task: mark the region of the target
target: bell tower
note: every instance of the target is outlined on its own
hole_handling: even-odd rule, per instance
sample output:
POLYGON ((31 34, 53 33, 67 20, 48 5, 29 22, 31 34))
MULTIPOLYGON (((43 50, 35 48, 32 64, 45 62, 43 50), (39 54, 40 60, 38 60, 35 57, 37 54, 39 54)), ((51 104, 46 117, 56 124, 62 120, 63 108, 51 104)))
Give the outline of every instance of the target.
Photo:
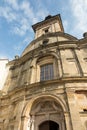
POLYGON ((62 32, 64 32, 64 27, 63 29, 62 21, 60 15, 61 14, 59 14, 54 16, 48 15, 48 16, 44 18, 46 19, 42 21, 33 25, 32 27, 35 33, 35 39, 37 39, 39 37, 48 33, 62 32))

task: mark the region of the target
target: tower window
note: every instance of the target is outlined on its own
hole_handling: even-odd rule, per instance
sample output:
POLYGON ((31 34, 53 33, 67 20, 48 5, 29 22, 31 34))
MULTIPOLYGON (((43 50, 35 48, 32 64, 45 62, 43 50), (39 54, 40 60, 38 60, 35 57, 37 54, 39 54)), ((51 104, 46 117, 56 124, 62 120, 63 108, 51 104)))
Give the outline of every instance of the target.
POLYGON ((48 33, 48 29, 47 30, 46 28, 45 33, 48 33))
POLYGON ((44 64, 46 65, 42 65, 40 68, 40 81, 49 80, 53 79, 54 75, 53 68, 53 64, 44 64))
POLYGON ((43 31, 45 34, 49 32, 49 27, 47 27, 43 29, 43 31))

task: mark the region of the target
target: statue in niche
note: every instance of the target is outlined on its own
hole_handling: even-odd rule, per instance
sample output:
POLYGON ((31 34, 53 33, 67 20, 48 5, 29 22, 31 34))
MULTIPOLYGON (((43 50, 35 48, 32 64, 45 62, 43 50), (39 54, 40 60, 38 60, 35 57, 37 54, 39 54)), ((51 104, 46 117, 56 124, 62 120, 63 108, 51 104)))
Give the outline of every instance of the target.
POLYGON ((28 126, 27 124, 27 130, 34 130, 34 116, 29 116, 28 123, 27 122, 28 126))

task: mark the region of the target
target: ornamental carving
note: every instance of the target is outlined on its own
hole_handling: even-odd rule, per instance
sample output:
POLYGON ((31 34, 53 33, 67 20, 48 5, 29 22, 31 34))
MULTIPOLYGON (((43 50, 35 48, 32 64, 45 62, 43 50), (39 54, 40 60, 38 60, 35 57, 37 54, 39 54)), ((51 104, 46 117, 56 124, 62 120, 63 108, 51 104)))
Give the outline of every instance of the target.
POLYGON ((32 109, 31 114, 36 114, 43 113, 56 111, 57 112, 61 112, 62 110, 59 104, 58 104, 54 101, 49 100, 45 100, 45 101, 40 102, 34 105, 32 109))

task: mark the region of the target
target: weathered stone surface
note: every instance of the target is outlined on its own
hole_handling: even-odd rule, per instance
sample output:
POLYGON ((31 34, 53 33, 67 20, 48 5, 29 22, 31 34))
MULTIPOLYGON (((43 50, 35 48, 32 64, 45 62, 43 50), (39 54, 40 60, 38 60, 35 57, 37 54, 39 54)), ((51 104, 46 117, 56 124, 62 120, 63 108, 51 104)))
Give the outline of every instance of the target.
MULTIPOLYGON (((53 124, 58 124, 58 130, 87 130, 87 59, 86 55, 87 47, 87 39, 85 38, 79 40, 71 35, 64 33, 64 31, 60 15, 51 16, 43 21, 32 26, 35 32, 35 39, 26 47, 21 56, 12 61, 8 62, 7 66, 7 70, 9 69, 7 76, 3 83, 4 85, 3 89, 0 92, 0 130, 40 130, 40 125, 48 121, 56 122, 53 124), (54 71, 45 71, 47 72, 45 76, 49 76, 49 75, 53 74, 51 79, 41 81, 41 67, 45 65, 51 65, 52 65, 54 71)), ((46 72, 43 72, 43 76, 44 74, 46 72)), ((0 85, 2 85, 1 83, 0 81, 0 85)))

